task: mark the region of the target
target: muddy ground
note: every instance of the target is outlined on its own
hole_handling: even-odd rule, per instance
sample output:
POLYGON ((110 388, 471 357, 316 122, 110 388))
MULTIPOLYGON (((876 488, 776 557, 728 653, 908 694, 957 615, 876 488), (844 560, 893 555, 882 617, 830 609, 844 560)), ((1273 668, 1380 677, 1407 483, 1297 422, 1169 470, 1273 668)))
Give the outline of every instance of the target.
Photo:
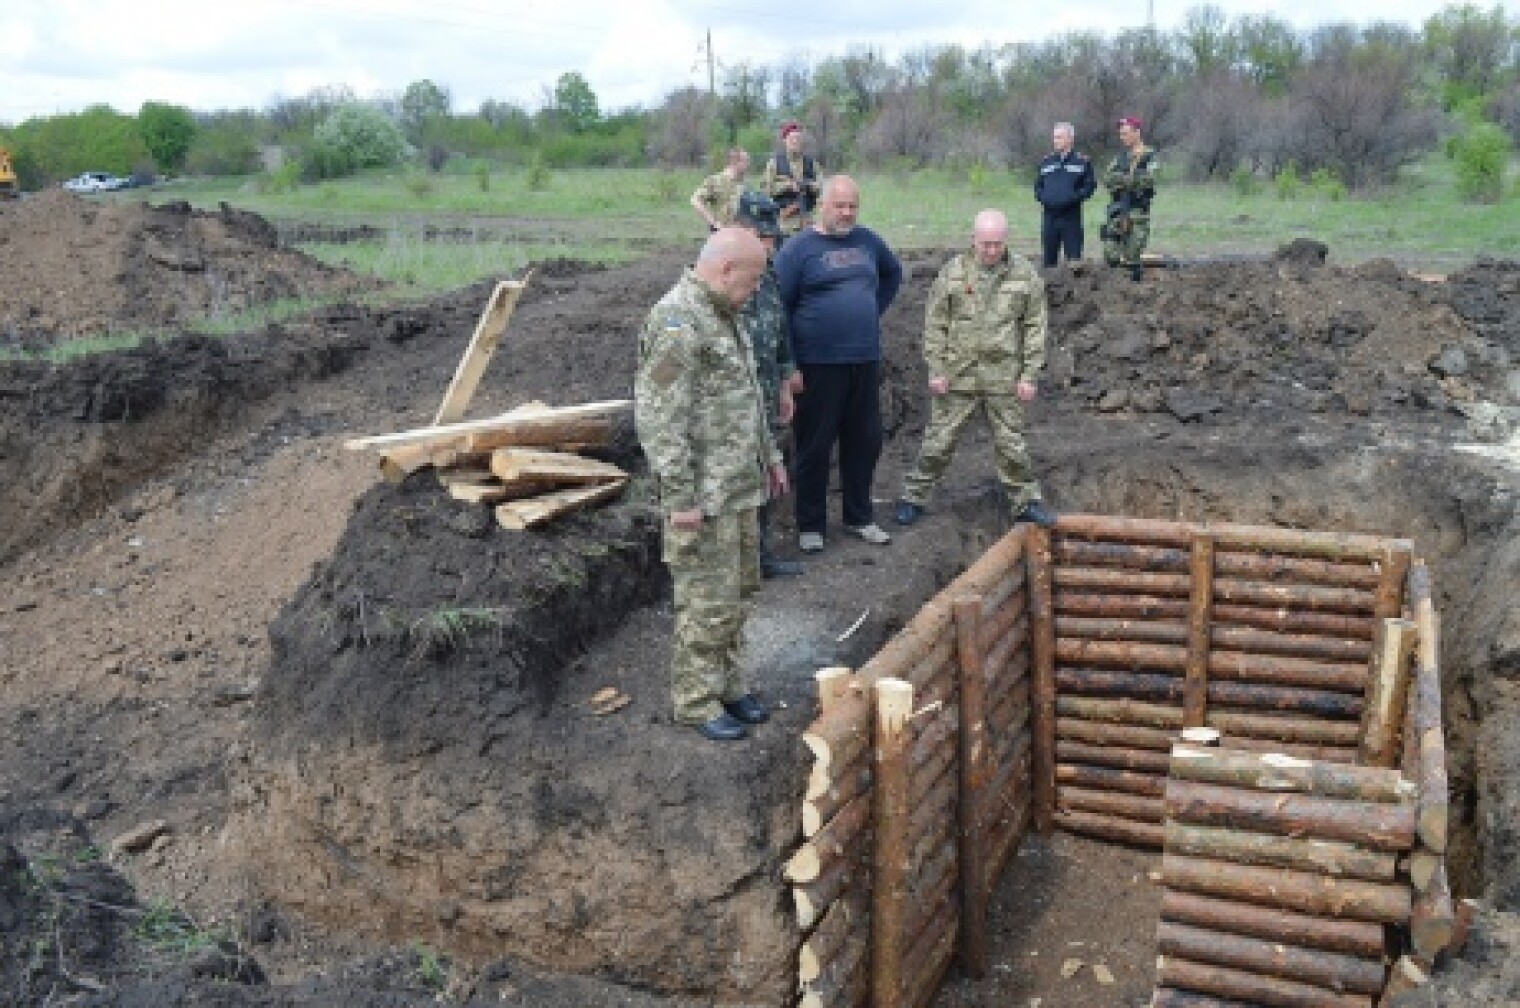
POLYGON ((44 349, 60 340, 128 332, 172 331, 192 321, 230 316, 269 302, 341 296, 378 285, 282 245, 276 229, 260 216, 222 205, 218 212, 196 211, 183 202, 154 207, 138 202, 98 202, 55 189, 0 206, 0 343, 0 348, 44 349))
MULTIPOLYGON (((637 486, 618 505, 535 534, 506 533, 417 478, 401 486, 378 485, 368 459, 340 450, 342 437, 418 426, 430 416, 488 290, 484 285, 430 303, 383 309, 342 306, 235 340, 159 343, 65 367, 7 363, 0 372, 0 648, 0 809, 10 885, 0 888, 0 978, 19 1004, 409 1004, 455 1001, 536 1005, 782 1004, 791 936, 775 868, 795 831, 796 733, 809 717, 809 673, 821 663, 859 661, 994 534, 999 514, 984 434, 963 448, 932 517, 883 550, 835 540, 802 581, 766 587, 747 660, 759 691, 785 708, 751 743, 718 750, 664 723, 669 590, 654 559, 654 521, 637 486), (597 720, 584 700, 607 684, 634 698, 620 714, 597 720), (161 821, 133 851, 113 842, 161 821), (460 630, 440 613, 482 610, 460 630)), ((1453 779, 1463 810, 1455 856, 1459 889, 1492 903, 1486 937, 1445 974, 1449 1003, 1501 1003, 1520 994, 1496 965, 1520 901, 1520 693, 1520 615, 1512 599, 1520 562, 1514 449, 1454 450, 1494 440, 1520 398, 1520 264, 1484 263, 1432 285, 1378 262, 1341 269, 1301 246, 1276 260, 1164 271, 1138 286, 1096 270, 1052 276, 1053 364, 1030 436, 1050 499, 1059 507, 1411 535, 1434 566, 1445 613, 1453 779)), ((1145 858, 1063 839, 1029 848, 994 905, 994 976, 979 984, 952 978, 939 1004, 1136 1005, 1149 989, 1146 912, 1113 913, 1112 883, 1146 906, 1145 858), (1114 967, 1113 989, 1050 972, 1068 955, 1114 967), (1028 870, 1058 863, 1070 877, 1031 915, 1028 870)), ((562 404, 628 393, 637 321, 682 264, 668 253, 623 269, 541 266, 479 395, 479 415, 540 397, 562 404)), ((926 407, 916 339, 924 295, 943 254, 914 254, 904 295, 886 318, 888 446, 876 491, 886 501, 915 450, 926 407)))

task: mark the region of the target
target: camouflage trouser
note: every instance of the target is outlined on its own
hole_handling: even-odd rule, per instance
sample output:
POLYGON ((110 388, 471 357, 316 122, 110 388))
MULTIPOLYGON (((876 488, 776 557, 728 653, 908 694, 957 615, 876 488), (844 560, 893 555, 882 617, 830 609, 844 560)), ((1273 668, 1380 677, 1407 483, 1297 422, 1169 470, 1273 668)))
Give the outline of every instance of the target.
POLYGON ((993 435, 998 478, 1007 491, 1015 514, 1031 500, 1042 498, 1040 486, 1033 478, 1023 435, 1024 417, 1022 406, 1015 394, 953 392, 931 396, 931 415, 925 430, 917 464, 905 479, 902 499, 924 507, 949 464, 959 435, 980 408, 984 409, 993 435))
POLYGON ((1106 263, 1110 266, 1138 266, 1141 262, 1141 256, 1147 246, 1150 233, 1150 221, 1148 215, 1130 214, 1130 228, 1122 235, 1109 237, 1104 240, 1104 255, 1106 263))
POLYGON ((752 508, 706 519, 699 530, 682 530, 665 523, 662 557, 672 573, 674 585, 675 625, 671 678, 675 721, 685 724, 700 724, 723 714, 722 702, 737 700, 747 692, 737 668, 748 599, 760 589, 756 511, 752 508))

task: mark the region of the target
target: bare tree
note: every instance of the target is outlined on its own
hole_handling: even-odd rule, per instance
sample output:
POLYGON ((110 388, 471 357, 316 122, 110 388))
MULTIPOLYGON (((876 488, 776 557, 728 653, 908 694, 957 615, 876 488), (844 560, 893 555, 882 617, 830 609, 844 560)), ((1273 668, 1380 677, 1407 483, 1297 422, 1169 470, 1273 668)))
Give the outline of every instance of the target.
POLYGON ((747 63, 741 63, 725 71, 721 86, 722 96, 722 112, 727 128, 729 144, 736 143, 738 131, 762 119, 769 111, 769 95, 772 73, 768 67, 757 66, 747 63))
POLYGON ((839 102, 825 93, 816 93, 804 108, 803 119, 813 154, 832 170, 839 168, 845 160, 843 154, 849 138, 847 120, 839 102))
POLYGON ((878 111, 865 127, 858 142, 858 150, 863 157, 879 161, 896 158, 906 159, 921 167, 932 162, 943 153, 948 119, 932 88, 899 86, 888 91, 880 98, 878 111))
POLYGON ((1252 137, 1260 129, 1259 116, 1262 99, 1254 85, 1229 72, 1217 71, 1198 78, 1188 87, 1183 105, 1187 110, 1187 120, 1179 138, 1190 176, 1197 179, 1227 176, 1247 158, 1252 137))
POLYGON ((1369 182, 1391 180, 1398 168, 1435 144, 1438 116, 1431 110, 1417 107, 1412 98, 1418 66, 1413 45, 1393 42, 1387 33, 1374 34, 1372 43, 1359 40, 1357 30, 1334 27, 1319 30, 1310 42, 1314 55, 1293 81, 1291 92, 1299 131, 1295 156, 1302 168, 1327 167, 1335 170, 1348 187, 1355 188, 1369 182))
POLYGON ((656 127, 652 133, 650 154, 655 161, 666 166, 697 166, 703 163, 710 145, 710 127, 713 121, 714 101, 705 90, 692 87, 686 87, 670 93, 656 115, 656 127))
POLYGON ((777 105, 781 110, 793 111, 801 109, 806 102, 813 87, 813 68, 802 56, 792 55, 782 64, 777 74, 778 82, 777 105))

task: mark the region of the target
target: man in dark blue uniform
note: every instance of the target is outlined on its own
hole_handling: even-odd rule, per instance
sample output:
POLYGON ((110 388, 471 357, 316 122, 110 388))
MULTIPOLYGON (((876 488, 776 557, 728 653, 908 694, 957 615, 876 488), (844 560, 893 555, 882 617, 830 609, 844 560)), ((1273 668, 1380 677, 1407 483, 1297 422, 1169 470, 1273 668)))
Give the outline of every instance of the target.
POLYGON ((1094 194, 1097 183, 1093 165, 1086 156, 1073 150, 1074 130, 1070 123, 1060 122, 1055 125, 1053 132, 1054 151, 1040 162, 1034 186, 1035 195, 1043 208, 1042 235, 1043 265, 1047 268, 1057 265, 1060 250, 1063 246, 1068 261, 1081 259, 1083 247, 1082 203, 1094 194))

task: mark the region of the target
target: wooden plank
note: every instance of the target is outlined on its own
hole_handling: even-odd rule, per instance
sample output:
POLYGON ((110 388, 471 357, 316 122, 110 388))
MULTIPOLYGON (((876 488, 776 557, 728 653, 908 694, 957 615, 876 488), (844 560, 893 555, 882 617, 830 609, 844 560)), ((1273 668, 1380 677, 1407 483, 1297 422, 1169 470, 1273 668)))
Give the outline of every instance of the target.
POLYGON ((1206 533, 1193 535, 1191 546, 1191 586, 1189 629, 1184 676, 1183 696, 1184 724, 1191 727, 1204 725, 1208 696, 1208 684, 1211 612, 1213 588, 1214 553, 1212 541, 1206 533))
POLYGON ((624 477, 626 473, 616 465, 570 453, 509 447, 496 450, 490 455, 490 470, 504 482, 529 479, 576 484, 600 484, 624 477))
POLYGON ((1034 815, 1036 828, 1041 832, 1050 832, 1055 804, 1055 718, 1057 698, 1054 678, 1055 658, 1054 622, 1052 604, 1052 569, 1049 530, 1030 525, 1027 535, 1025 554, 1029 572, 1029 594, 1033 663, 1033 687, 1031 721, 1034 739, 1033 772, 1034 815))
POLYGON ((985 859, 988 837, 984 835, 986 794, 990 774, 987 747, 987 699, 985 691, 984 656, 982 651, 984 598, 978 595, 967 595, 954 599, 953 610, 957 635, 957 655, 960 680, 959 727, 960 782, 959 827, 961 900, 962 904, 961 953, 962 967, 971 978, 984 978, 988 969, 987 914, 990 894, 985 859))
POLYGON ((531 271, 520 280, 498 282, 491 295, 452 378, 433 421, 434 426, 456 423, 462 419, 484 373, 504 333, 517 304, 532 275, 531 271))
POLYGON ((428 444, 447 444, 463 440, 469 436, 503 431, 510 432, 514 425, 541 425, 597 418, 607 418, 631 411, 634 401, 623 399, 579 404, 573 406, 530 411, 514 410, 493 417, 442 425, 435 425, 394 433, 353 438, 343 442, 346 450, 386 450, 407 445, 428 444))
POLYGON ((904 1008, 904 968, 909 867, 908 835, 910 810, 908 752, 911 736, 908 727, 914 707, 914 689, 910 683, 895 678, 876 681, 875 844, 873 874, 871 1001, 878 1008, 904 1008))
POLYGON ((626 487, 627 479, 596 486, 565 490, 522 501, 513 501, 496 506, 497 521, 502 527, 511 530, 521 530, 541 524, 568 512, 588 507, 616 497, 626 487))

